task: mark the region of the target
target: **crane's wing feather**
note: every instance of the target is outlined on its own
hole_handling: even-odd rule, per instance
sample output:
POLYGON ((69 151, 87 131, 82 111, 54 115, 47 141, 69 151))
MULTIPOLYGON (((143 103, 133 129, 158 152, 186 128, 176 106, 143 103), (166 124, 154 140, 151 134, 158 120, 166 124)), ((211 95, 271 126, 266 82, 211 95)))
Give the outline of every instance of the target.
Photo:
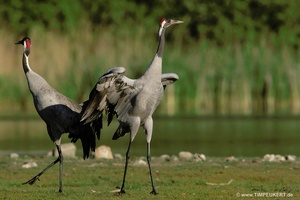
POLYGON ((161 75, 161 81, 164 88, 165 89, 167 85, 173 84, 173 83, 179 79, 179 76, 175 73, 165 73, 161 75))
POLYGON ((87 123, 97 119, 102 115, 103 110, 106 110, 108 113, 108 120, 110 124, 114 114, 124 117, 130 108, 132 108, 130 101, 134 95, 136 95, 142 88, 137 84, 135 80, 127 78, 124 74, 125 70, 123 67, 117 67, 110 70, 99 78, 95 86, 91 92, 89 96, 89 100, 84 103, 82 113, 81 122, 87 123))
MULTIPOLYGON (((125 69, 122 67, 118 67, 110 70, 99 78, 98 81, 91 92, 89 96, 89 100, 83 103, 81 122, 85 124, 92 122, 96 120, 102 116, 103 110, 106 110, 108 117, 108 126, 112 120, 114 115, 116 115, 119 121, 123 125, 119 127, 115 134, 114 138, 117 138, 123 135, 130 130, 125 123, 131 110, 133 106, 134 101, 134 97, 142 90, 143 86, 139 80, 130 79, 124 75, 125 69)), ((164 88, 168 85, 173 83, 179 79, 178 75, 174 73, 167 73, 161 75, 161 81, 164 88)))

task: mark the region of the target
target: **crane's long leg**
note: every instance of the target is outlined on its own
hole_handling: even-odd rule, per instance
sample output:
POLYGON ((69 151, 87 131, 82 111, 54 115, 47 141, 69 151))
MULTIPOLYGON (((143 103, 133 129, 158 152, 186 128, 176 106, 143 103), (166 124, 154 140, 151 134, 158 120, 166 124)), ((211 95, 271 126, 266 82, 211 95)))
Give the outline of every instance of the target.
POLYGON ((129 152, 130 154, 130 150, 131 144, 133 141, 138 131, 140 124, 140 118, 138 117, 130 117, 131 124, 130 125, 130 138, 128 148, 126 154, 126 158, 124 172, 122 185, 120 190, 119 194, 124 194, 125 192, 124 188, 125 184, 126 175, 127 171, 128 161, 130 157, 129 152))
POLYGON ((126 158, 124 172, 122 185, 119 193, 122 194, 126 193, 125 192, 124 188, 125 184, 126 175, 127 171, 128 161, 130 157, 129 152, 130 152, 131 142, 132 144, 131 137, 129 143, 128 148, 126 154, 126 158))
POLYGON ((154 184, 152 173, 151 165, 151 161, 150 148, 150 142, 148 143, 147 141, 147 159, 149 170, 150 176, 152 187, 152 191, 149 193, 154 195, 158 194, 155 189, 154 184))
POLYGON ((58 151, 59 157, 57 158, 61 158, 59 160, 60 164, 59 169, 59 192, 62 192, 62 180, 63 164, 63 156, 62 154, 60 145, 56 145, 58 151))
POLYGON ((154 184, 152 172, 151 166, 151 162, 150 145, 152 137, 153 127, 153 121, 152 117, 150 117, 145 120, 144 129, 146 134, 147 146, 147 159, 149 170, 151 182, 152 187, 152 191, 149 193, 154 195, 158 194, 155 189, 154 184))
POLYGON ((59 155, 57 159, 48 166, 38 174, 31 179, 26 182, 22 183, 23 184, 29 184, 31 185, 35 183, 37 179, 38 181, 39 179, 39 177, 43 174, 50 168, 58 162, 60 162, 60 185, 59 192, 62 192, 62 163, 63 159, 61 151, 60 145, 56 145, 56 146, 58 150, 59 155))

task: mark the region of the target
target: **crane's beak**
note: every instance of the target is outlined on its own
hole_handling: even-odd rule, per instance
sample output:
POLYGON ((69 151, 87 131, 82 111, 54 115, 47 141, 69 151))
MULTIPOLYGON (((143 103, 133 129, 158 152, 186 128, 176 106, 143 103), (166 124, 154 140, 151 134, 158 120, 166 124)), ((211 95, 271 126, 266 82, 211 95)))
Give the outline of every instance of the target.
POLYGON ((22 44, 23 46, 23 40, 21 40, 15 43, 16 44, 22 44))
POLYGON ((176 24, 185 23, 183 21, 175 20, 171 20, 171 25, 176 24))

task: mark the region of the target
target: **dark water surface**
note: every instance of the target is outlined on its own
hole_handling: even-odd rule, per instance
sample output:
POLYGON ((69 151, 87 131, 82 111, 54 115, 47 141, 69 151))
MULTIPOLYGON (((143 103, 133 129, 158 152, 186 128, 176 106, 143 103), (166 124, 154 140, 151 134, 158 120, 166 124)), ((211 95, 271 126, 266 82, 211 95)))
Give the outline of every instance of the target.
MULTIPOLYGON (((194 153, 202 153, 208 156, 245 156, 247 157, 262 156, 268 153, 287 155, 286 154, 300 155, 300 119, 298 118, 236 118, 228 118, 201 117, 197 118, 154 118, 154 130, 152 140, 151 152, 152 156, 158 156, 162 154, 166 154, 177 155, 179 151, 190 151, 194 153)), ((0 154, 8 154, 11 152, 17 152, 23 154, 43 154, 52 149, 54 145, 48 136, 44 122, 38 118, 25 120, 23 119, 2 119, 0 122, 0 154)), ((117 123, 113 123, 109 128, 105 126, 101 136, 101 141, 98 141, 98 145, 102 144, 111 146, 114 153, 120 153, 124 155, 127 149, 129 139, 128 135, 116 141, 112 141, 111 138, 117 127, 117 123)), ((144 133, 141 128, 131 148, 131 156, 141 156, 146 154, 146 142, 144 133)), ((82 156, 80 142, 77 142, 78 151, 77 155, 82 156)), ((68 142, 68 137, 66 133, 61 141, 68 142)))

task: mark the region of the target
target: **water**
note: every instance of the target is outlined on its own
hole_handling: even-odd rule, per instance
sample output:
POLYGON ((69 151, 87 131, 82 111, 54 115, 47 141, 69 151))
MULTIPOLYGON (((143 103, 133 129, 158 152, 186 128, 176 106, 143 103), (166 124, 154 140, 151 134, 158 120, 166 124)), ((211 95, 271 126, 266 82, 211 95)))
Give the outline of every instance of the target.
MULTIPOLYGON (((154 118, 154 129, 151 146, 151 154, 154 156, 165 154, 177 155, 179 151, 189 151, 195 153, 203 153, 208 156, 243 156, 247 157, 262 156, 268 153, 287 155, 286 154, 300 155, 300 150, 299 146, 300 136, 299 132, 300 128, 299 118, 224 118, 202 117, 200 118, 154 118)), ((9 119, 0 121, 0 154, 8 154, 11 152, 17 152, 23 154, 44 154, 55 147, 48 136, 44 122, 38 118, 31 119, 26 120, 22 119, 9 119)), ((114 153, 118 153, 125 154, 129 140, 128 135, 116 141, 112 141, 111 138, 117 127, 117 123, 113 123, 110 127, 104 127, 101 137, 101 141, 98 141, 98 145, 102 144, 111 146, 114 153)), ((141 156, 146 154, 146 142, 144 133, 141 128, 131 148, 131 156, 141 156)), ((77 156, 82 156, 80 141, 75 144, 78 148, 77 156)), ((64 134, 62 142, 68 142, 67 134, 64 134)))

